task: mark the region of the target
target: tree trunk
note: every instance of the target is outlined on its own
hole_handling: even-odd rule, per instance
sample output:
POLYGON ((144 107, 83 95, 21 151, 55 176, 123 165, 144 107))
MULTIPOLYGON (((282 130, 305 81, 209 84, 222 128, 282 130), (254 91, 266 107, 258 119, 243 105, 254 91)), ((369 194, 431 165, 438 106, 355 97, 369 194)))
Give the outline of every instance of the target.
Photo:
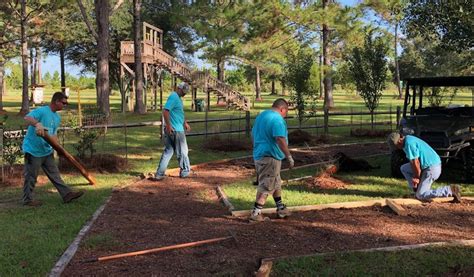
MULTIPOLYGON (((330 31, 327 24, 323 24, 323 60, 324 68, 323 66, 324 76, 324 106, 328 108, 333 108, 334 104, 332 92, 332 81, 330 73, 331 71, 331 63, 329 51, 328 46, 329 48, 329 41, 330 31)), ((323 0, 323 9, 326 9, 327 5, 333 0, 323 0)))
POLYGON ((282 90, 282 94, 280 95, 284 96, 287 96, 286 85, 286 84, 284 80, 282 80, 281 83, 282 90))
POLYGON ((320 53, 319 58, 319 82, 319 99, 323 99, 324 95, 324 77, 322 67, 323 69, 322 61, 323 63, 323 57, 322 53, 320 53))
POLYGON ((30 71, 31 83, 30 81, 31 86, 35 86, 36 84, 36 60, 33 46, 31 49, 30 47, 30 55, 29 59, 30 67, 30 71))
POLYGON ((271 82, 271 93, 272 95, 276 95, 275 84, 275 79, 273 78, 271 82))
POLYGON ((223 59, 219 59, 217 62, 217 76, 218 80, 224 82, 225 78, 224 68, 225 66, 225 60, 223 59))
POLYGON ((28 84, 29 80, 28 75, 28 47, 26 34, 27 30, 26 21, 26 0, 21 0, 21 42, 22 48, 21 46, 22 69, 22 102, 20 111, 20 115, 26 115, 29 111, 29 88, 28 84))
POLYGON ((395 52, 394 54, 395 70, 396 85, 398 90, 398 98, 401 99, 403 98, 402 87, 401 89, 400 82, 400 76, 398 58, 398 46, 397 48, 398 41, 398 22, 396 22, 395 25, 394 44, 394 48, 395 52))
POLYGON ((5 88, 4 85, 5 67, 5 63, 6 63, 1 56, 1 52, 0 54, 0 112, 4 111, 3 106, 3 97, 5 88))
POLYGON ((110 95, 109 68, 109 0, 95 0, 95 5, 97 29, 97 33, 98 37, 97 42, 97 64, 96 81, 97 103, 100 111, 107 116, 110 114, 109 93, 110 95))
POLYGON ((133 23, 134 45, 134 57, 135 71, 136 95, 135 102, 134 113, 141 114, 146 114, 146 108, 144 104, 143 97, 144 84, 143 81, 143 68, 142 63, 141 34, 141 0, 133 0, 133 15, 134 19, 133 23))
POLYGON ((59 51, 60 57, 60 70, 61 86, 61 90, 64 94, 65 93, 66 87, 65 68, 65 50, 63 46, 62 45, 59 51))
POLYGON ((256 100, 260 101, 261 100, 261 94, 260 77, 260 71, 259 67, 256 67, 256 78, 255 82, 256 96, 256 100))
POLYGON ((42 48, 38 47, 36 49, 36 56, 37 74, 37 84, 42 84, 42 75, 41 62, 41 58, 42 54, 41 49, 42 48))

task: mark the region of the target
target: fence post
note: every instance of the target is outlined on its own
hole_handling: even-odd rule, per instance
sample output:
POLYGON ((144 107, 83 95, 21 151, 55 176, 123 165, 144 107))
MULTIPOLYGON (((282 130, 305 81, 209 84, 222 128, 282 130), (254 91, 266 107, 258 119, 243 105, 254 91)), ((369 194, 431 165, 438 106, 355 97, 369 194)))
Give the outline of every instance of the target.
POLYGON ((3 183, 5 179, 4 176, 4 155, 3 138, 4 136, 3 121, 0 125, 0 141, 1 147, 0 151, 1 165, 1 175, 2 181, 3 183))
POLYGON ((246 123, 245 128, 246 136, 249 137, 250 137, 250 111, 246 111, 245 113, 246 123))
POLYGON ((399 123, 400 125, 401 113, 401 107, 399 106, 397 106, 397 119, 396 126, 398 130, 400 126, 399 123))
POLYGON ((329 123, 328 125, 329 117, 329 111, 327 107, 324 107, 324 133, 327 134, 328 134, 328 127, 329 123))

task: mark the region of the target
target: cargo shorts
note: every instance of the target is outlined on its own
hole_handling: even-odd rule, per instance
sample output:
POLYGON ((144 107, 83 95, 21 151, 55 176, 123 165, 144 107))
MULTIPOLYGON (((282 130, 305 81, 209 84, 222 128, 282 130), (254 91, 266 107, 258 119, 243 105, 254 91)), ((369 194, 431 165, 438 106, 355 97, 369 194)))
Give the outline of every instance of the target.
POLYGON ((281 179, 280 175, 281 165, 282 161, 269 157, 265 157, 255 161, 255 166, 258 178, 258 183, 257 192, 264 194, 273 194, 275 190, 281 190, 281 179))

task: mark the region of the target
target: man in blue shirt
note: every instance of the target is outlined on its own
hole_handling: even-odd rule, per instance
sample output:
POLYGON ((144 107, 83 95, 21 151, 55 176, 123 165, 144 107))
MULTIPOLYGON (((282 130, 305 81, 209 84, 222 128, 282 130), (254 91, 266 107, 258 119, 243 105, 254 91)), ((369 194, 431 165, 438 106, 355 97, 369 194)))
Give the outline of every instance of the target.
POLYGON ((67 97, 61 92, 56 92, 53 96, 50 105, 38 108, 26 115, 24 119, 28 125, 28 130, 23 142, 23 151, 25 154, 25 165, 23 193, 23 201, 24 205, 33 206, 39 206, 43 203, 37 200, 33 200, 33 190, 35 186, 40 166, 49 179, 56 188, 61 196, 64 203, 68 203, 77 198, 83 195, 83 191, 72 191, 64 182, 60 176, 58 167, 54 161, 53 148, 42 138, 47 132, 52 139, 57 140, 57 131, 60 125, 61 119, 57 111, 62 110, 67 103, 67 97))
POLYGON ((394 132, 388 136, 388 143, 392 151, 396 149, 399 149, 404 151, 409 162, 401 166, 401 171, 408 183, 409 188, 416 192, 415 195, 417 199, 426 200, 437 197, 446 197, 453 196, 456 202, 461 202, 460 187, 457 185, 446 186, 431 190, 432 183, 438 179, 441 173, 441 160, 435 150, 422 140, 414 136, 408 135, 404 137, 398 133, 394 132))
POLYGON ((281 98, 274 101, 271 109, 265 111, 258 115, 252 128, 253 148, 253 156, 257 173, 258 183, 256 198, 252 212, 249 220, 258 222, 270 220, 268 217, 263 217, 261 211, 270 193, 273 197, 277 207, 277 217, 284 218, 290 215, 288 210, 282 201, 281 192, 281 179, 280 175, 281 167, 281 161, 286 157, 289 163, 291 169, 294 165, 294 161, 288 149, 288 137, 287 126, 284 117, 286 117, 288 110, 288 102, 281 98))
POLYGON ((180 171, 180 177, 185 178, 189 176, 190 172, 190 163, 188 155, 188 148, 185 133, 185 131, 190 131, 191 129, 185 118, 182 97, 184 97, 189 89, 189 86, 185 83, 180 83, 177 87, 176 93, 173 91, 168 98, 163 110, 164 128, 164 140, 165 148, 162 155, 154 178, 150 180, 157 181, 162 180, 165 176, 165 172, 169 162, 175 151, 179 163, 180 171))

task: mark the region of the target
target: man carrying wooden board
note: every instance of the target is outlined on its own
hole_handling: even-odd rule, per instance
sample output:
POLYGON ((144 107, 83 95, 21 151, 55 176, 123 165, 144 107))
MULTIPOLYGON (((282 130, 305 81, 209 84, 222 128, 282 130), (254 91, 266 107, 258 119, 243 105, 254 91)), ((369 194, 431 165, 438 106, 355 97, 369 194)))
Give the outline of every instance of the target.
POLYGON ((28 125, 27 133, 23 142, 23 151, 25 155, 23 198, 23 204, 29 206, 41 206, 41 202, 33 199, 33 192, 37 179, 39 168, 41 167, 49 179, 56 188, 61 196, 64 203, 68 203, 77 198, 83 195, 83 191, 73 191, 65 184, 60 175, 59 170, 54 160, 53 151, 53 147, 42 138, 47 133, 52 139, 57 141, 57 131, 60 125, 61 120, 60 116, 57 112, 63 109, 67 104, 67 96, 60 92, 56 92, 53 96, 50 104, 36 109, 28 114, 24 118, 28 125))

